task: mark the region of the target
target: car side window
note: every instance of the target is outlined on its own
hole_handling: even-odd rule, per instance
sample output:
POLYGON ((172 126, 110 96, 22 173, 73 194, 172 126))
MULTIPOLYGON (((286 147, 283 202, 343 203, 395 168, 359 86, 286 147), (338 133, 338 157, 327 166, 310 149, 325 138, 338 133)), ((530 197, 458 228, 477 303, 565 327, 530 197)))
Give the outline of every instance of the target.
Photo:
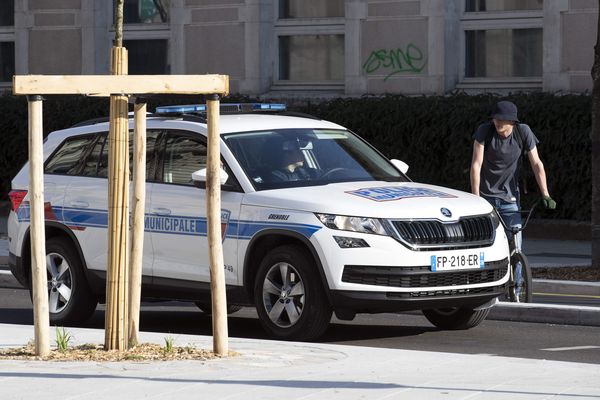
POLYGON ((199 141, 190 137, 169 135, 166 141, 163 164, 162 182, 185 185, 193 185, 191 177, 192 173, 202 168, 206 168, 207 156, 207 149, 205 145, 199 141))
MULTIPOLYGON (((85 176, 91 176, 93 177, 98 176, 99 164, 100 159, 101 161, 101 156, 105 143, 106 135, 99 135, 97 140, 92 150, 84 161, 82 169, 80 175, 85 176)), ((106 177, 106 168, 104 171, 106 177)))
MULTIPOLYGON (((155 166, 156 159, 155 154, 155 145, 161 132, 160 130, 147 130, 146 135, 146 181, 153 181, 156 167, 155 166)), ((94 163, 97 163, 97 174, 88 176, 94 176, 106 178, 108 175, 108 140, 105 138, 108 136, 107 132, 102 132, 102 138, 98 141, 104 143, 101 149, 100 155, 96 161, 93 160, 97 148, 93 149, 90 155, 93 158, 90 162, 90 169, 94 163)), ((132 162, 134 146, 133 133, 131 130, 129 137, 129 161, 130 179, 132 176, 133 166, 132 162)))
POLYGON ((66 139, 54 154, 50 158, 46 163, 45 168, 45 173, 50 174, 73 175, 77 175, 82 165, 82 161, 89 150, 96 140, 96 135, 85 135, 66 139))

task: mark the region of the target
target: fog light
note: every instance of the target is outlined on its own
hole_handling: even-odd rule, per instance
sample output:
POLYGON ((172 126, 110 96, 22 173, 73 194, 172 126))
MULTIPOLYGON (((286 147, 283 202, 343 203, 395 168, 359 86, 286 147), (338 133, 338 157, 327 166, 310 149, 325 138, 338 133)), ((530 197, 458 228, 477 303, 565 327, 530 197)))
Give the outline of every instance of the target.
POLYGON ((366 241, 360 238, 346 237, 333 236, 333 237, 341 249, 342 248, 355 248, 370 247, 366 241))

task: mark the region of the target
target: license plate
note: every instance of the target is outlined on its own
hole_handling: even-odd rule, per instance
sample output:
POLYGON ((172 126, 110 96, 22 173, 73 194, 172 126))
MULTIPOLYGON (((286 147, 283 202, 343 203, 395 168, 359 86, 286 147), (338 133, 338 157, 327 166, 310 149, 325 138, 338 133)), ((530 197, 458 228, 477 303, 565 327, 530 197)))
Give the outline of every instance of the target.
POLYGON ((484 252, 475 253, 471 252, 469 253, 461 253, 449 255, 442 255, 438 256, 434 255, 431 256, 431 271, 443 271, 460 269, 479 268, 484 268, 485 262, 484 252))

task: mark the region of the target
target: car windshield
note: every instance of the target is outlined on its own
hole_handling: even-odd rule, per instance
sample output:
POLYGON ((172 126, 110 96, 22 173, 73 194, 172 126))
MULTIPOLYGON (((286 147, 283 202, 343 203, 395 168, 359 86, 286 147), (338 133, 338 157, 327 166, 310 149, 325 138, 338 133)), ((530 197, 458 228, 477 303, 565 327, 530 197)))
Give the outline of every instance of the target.
POLYGON ((342 130, 298 129, 277 130, 236 133, 223 135, 224 140, 257 190, 304 186, 323 185, 335 182, 368 181, 373 180, 395 182, 409 181, 407 177, 401 173, 383 156, 359 137, 348 131, 342 130))

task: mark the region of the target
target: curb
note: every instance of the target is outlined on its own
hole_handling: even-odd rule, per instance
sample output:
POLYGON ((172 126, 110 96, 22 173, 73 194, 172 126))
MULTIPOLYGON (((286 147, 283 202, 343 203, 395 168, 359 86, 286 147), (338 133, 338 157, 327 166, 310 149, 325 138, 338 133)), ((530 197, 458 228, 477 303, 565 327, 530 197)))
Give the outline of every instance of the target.
POLYGON ((533 285, 534 293, 550 293, 570 295, 600 296, 600 282, 567 281, 540 279, 533 279, 533 285))
POLYGON ((578 306, 532 303, 514 303, 500 302, 491 309, 488 319, 521 322, 545 323, 563 325, 571 325, 600 326, 600 307, 578 306))

